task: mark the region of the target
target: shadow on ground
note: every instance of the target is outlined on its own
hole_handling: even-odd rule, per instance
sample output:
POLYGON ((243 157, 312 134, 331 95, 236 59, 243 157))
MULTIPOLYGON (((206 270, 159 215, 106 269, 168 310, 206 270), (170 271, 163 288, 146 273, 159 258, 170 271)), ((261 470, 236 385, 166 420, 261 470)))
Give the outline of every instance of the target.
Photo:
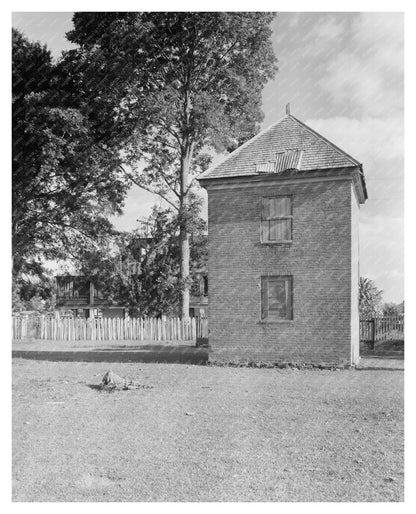
POLYGON ((404 360, 404 355, 402 352, 401 354, 397 353, 393 354, 394 353, 384 354, 380 354, 368 352, 364 354, 362 354, 362 357, 368 357, 373 359, 382 360, 404 360))
POLYGON ((373 349, 371 344, 362 343, 360 346, 360 351, 361 359, 356 368, 358 370, 392 370, 390 371, 400 370, 404 371, 404 341, 394 341, 396 340, 376 343, 373 349))
POLYGON ((102 384, 87 384, 87 385, 90 389, 102 392, 103 390, 102 386, 100 385, 102 384))
POLYGON ((99 362, 139 362, 199 364, 205 364, 208 360, 208 350, 205 348, 197 348, 193 346, 180 346, 176 347, 159 345, 146 345, 146 346, 94 348, 86 350, 78 350, 74 351, 70 350, 12 350, 12 357, 37 360, 56 361, 99 362))
POLYGON ((369 356, 379 359, 393 359, 404 360, 404 341, 400 340, 392 340, 390 341, 386 341, 376 342, 373 347, 371 343, 360 343, 360 356, 369 356))

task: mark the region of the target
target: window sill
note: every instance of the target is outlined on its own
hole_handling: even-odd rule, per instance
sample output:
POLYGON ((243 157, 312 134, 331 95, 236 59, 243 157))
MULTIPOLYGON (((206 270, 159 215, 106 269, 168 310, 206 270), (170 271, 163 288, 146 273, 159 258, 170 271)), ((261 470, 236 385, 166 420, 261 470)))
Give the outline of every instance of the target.
POLYGON ((278 241, 269 241, 271 242, 265 241, 260 241, 260 245, 271 246, 291 246, 293 242, 294 241, 282 241, 276 242, 278 241))
POLYGON ((292 320, 262 320, 258 321, 258 324, 264 325, 277 324, 293 324, 294 322, 293 318, 292 320))

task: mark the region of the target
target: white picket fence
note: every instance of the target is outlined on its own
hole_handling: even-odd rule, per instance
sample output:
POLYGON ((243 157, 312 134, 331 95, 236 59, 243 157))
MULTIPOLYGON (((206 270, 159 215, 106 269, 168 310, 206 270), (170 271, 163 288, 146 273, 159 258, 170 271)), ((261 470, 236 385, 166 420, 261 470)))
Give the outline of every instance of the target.
POLYGON ((77 340, 107 340, 172 341, 194 341, 198 338, 208 338, 208 318, 191 318, 187 319, 175 318, 103 318, 99 319, 89 318, 59 318, 47 316, 13 316, 13 339, 19 340, 24 339, 62 340, 70 341, 77 340))
POLYGON ((364 318, 360 319, 360 340, 373 343, 375 342, 393 340, 404 340, 404 315, 396 316, 379 316, 364 318))

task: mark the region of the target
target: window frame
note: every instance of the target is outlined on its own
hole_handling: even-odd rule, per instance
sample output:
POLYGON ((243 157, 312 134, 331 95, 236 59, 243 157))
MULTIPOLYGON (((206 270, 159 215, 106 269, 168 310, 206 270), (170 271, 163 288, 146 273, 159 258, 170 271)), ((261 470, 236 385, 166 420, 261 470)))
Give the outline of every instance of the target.
POLYGON ((265 323, 272 322, 292 322, 294 319, 294 305, 293 298, 294 300, 293 289, 293 275, 261 275, 261 299, 260 308, 261 306, 260 314, 261 322, 265 323), (285 285, 285 291, 287 296, 286 301, 286 317, 280 317, 274 312, 269 310, 269 285, 273 280, 278 281, 283 281, 285 285))
POLYGON ((291 244, 293 241, 293 195, 289 194, 285 195, 271 195, 262 197, 261 205, 260 226, 260 240, 261 244, 272 245, 287 244, 291 244), (269 222, 269 238, 270 236, 270 222, 276 220, 290 220, 290 239, 273 240, 269 239, 265 239, 264 234, 265 231, 263 227, 265 222, 269 222), (279 198, 288 198, 290 205, 290 214, 281 216, 270 217, 264 218, 264 213, 265 207, 263 202, 268 201, 279 198))

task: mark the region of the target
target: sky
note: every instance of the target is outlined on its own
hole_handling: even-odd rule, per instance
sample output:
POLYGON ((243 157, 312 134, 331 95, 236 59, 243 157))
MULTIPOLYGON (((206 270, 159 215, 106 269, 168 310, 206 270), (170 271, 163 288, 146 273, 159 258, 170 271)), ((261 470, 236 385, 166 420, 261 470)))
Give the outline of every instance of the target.
MULTIPOLYGON (((279 70, 274 80, 268 83, 263 92, 264 129, 285 115, 285 105, 290 101, 292 114, 337 145, 363 164, 369 198, 360 210, 360 274, 375 281, 378 288, 384 290, 383 301, 400 303, 404 298, 404 16, 400 13, 383 12, 347 13, 284 13, 277 15, 273 25, 273 45, 278 61, 279 70)), ((12 15, 13 26, 23 31, 29 39, 45 42, 55 58, 72 46, 65 38, 65 33, 72 28, 72 12, 19 12, 12 15)), ((134 186, 129 192, 123 215, 112 220, 116 227, 125 230, 137 228, 137 220, 147 216, 158 198, 134 186)), ((218 155, 213 162, 223 157, 218 155)))

